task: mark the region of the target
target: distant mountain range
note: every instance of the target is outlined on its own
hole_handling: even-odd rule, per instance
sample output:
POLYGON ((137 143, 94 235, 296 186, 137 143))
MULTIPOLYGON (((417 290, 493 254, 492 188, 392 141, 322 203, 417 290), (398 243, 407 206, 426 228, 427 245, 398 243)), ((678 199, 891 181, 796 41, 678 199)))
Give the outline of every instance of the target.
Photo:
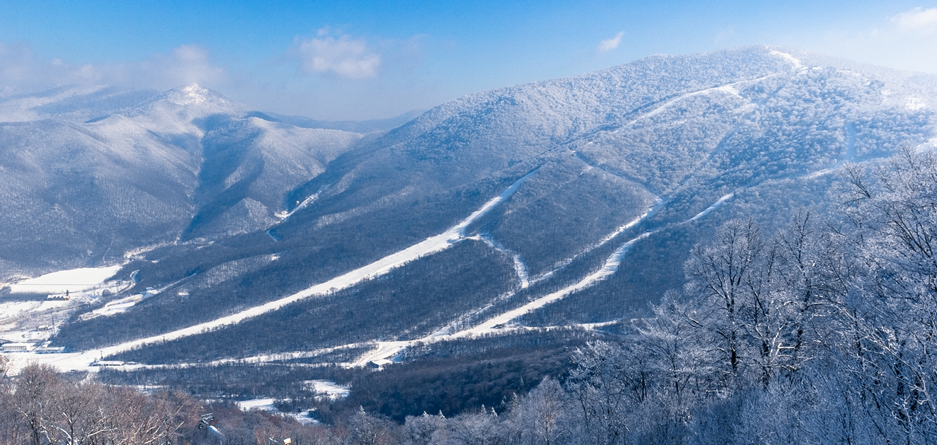
POLYGON ((60 90, 39 95, 0 99, 0 252, 0 282, 53 270, 127 262, 119 277, 136 279, 135 293, 151 287, 156 295, 115 316, 76 317, 60 330, 56 343, 79 349, 99 348, 142 338, 155 338, 196 325, 202 328, 166 336, 167 343, 139 343, 109 351, 142 363, 203 361, 283 353, 332 353, 335 348, 376 348, 363 359, 388 360, 412 342, 447 336, 465 337, 525 327, 588 326, 638 317, 667 290, 683 286, 683 264, 691 247, 726 219, 752 216, 769 227, 784 223, 793 209, 809 205, 821 210, 830 203, 828 192, 843 164, 876 162, 906 143, 924 149, 937 147, 937 76, 898 72, 784 49, 759 46, 687 56, 655 56, 598 72, 472 94, 422 113, 379 122, 329 123, 253 111, 194 84, 164 93, 60 90))

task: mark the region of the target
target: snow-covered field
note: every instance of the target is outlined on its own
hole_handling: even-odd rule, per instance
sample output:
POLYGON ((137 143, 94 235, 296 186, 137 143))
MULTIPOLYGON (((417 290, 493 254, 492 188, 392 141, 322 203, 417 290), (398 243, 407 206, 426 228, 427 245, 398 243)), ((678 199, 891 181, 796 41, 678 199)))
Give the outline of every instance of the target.
POLYGON ((80 268, 55 272, 18 282, 10 286, 11 293, 44 293, 53 294, 69 292, 79 292, 94 289, 102 286, 106 280, 114 276, 122 266, 117 265, 108 267, 94 268, 80 268))

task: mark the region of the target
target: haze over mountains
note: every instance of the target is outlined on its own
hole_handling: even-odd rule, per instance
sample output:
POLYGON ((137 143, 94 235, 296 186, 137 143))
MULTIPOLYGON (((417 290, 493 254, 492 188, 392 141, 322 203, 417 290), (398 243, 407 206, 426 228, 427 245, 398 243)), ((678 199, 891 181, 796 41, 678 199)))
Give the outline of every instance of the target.
POLYGON ((122 313, 94 316, 106 298, 79 310, 53 341, 80 351, 152 337, 234 315, 295 294, 303 297, 248 314, 205 333, 189 332, 172 341, 122 352, 121 358, 142 363, 189 362, 291 353, 361 348, 361 356, 389 360, 402 350, 367 356, 375 341, 398 341, 400 348, 435 336, 503 331, 519 327, 578 326, 624 320, 640 315, 667 290, 681 288, 688 251, 728 218, 751 215, 768 226, 785 222, 792 208, 829 205, 827 190, 844 163, 870 163, 893 153, 904 143, 924 148, 937 146, 937 77, 859 65, 779 48, 753 47, 687 56, 655 56, 594 73, 477 93, 443 104, 390 131, 368 131, 380 126, 328 125, 253 111, 193 84, 163 93, 65 89, 0 101, 0 234, 0 282, 60 269, 127 263, 116 278, 133 279, 135 286, 112 299, 152 289, 150 296, 122 313), (307 290, 346 274, 354 277, 312 292, 307 290), (439 243, 419 244, 442 233, 439 243))

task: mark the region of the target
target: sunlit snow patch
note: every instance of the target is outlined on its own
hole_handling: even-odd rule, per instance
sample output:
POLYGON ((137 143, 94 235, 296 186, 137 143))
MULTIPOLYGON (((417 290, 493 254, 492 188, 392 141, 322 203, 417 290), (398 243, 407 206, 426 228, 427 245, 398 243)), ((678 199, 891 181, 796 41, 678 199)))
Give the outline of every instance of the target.
POLYGON ((775 55, 784 59, 794 65, 795 69, 799 70, 805 68, 801 61, 790 54, 774 50, 770 50, 770 54, 775 55))
POLYGON ((277 411, 274 405, 275 399, 271 398, 260 398, 262 399, 257 399, 241 401, 236 401, 235 404, 243 411, 255 410, 272 411, 277 411))
POLYGON ((88 290, 101 286, 106 280, 112 277, 120 270, 121 265, 98 268, 81 268, 56 272, 21 281, 11 286, 11 293, 55 293, 76 292, 88 290))
POLYGON ((719 207, 726 201, 734 196, 734 193, 730 193, 725 195, 718 200, 713 204, 692 218, 691 217, 691 221, 695 221, 705 216, 714 210, 719 207))
POLYGON ((347 397, 350 393, 349 387, 339 385, 334 382, 325 380, 309 380, 303 382, 307 388, 311 389, 332 399, 347 397))
POLYGON ((909 97, 905 105, 905 108, 910 111, 915 111, 923 109, 927 107, 926 103, 921 99, 917 97, 909 97))

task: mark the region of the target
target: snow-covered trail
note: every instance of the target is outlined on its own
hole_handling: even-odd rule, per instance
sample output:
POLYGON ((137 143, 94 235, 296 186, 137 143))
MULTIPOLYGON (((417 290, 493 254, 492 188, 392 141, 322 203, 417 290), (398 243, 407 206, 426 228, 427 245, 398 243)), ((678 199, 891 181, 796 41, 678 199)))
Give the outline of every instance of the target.
POLYGON ((690 219, 689 221, 695 221, 707 215, 722 205, 726 201, 734 197, 734 193, 730 193, 725 195, 720 198, 714 203, 690 219))
POLYGON ((664 206, 664 201, 659 197, 655 197, 655 204, 643 213, 632 220, 620 226, 597 242, 587 247, 580 252, 558 263, 549 271, 541 274, 530 280, 530 284, 534 284, 549 278, 555 273, 585 255, 594 250, 603 246, 625 231, 652 216, 664 206))
POLYGON ((498 330, 508 323, 517 318, 574 293, 584 290, 609 277, 616 272, 623 258, 636 242, 649 236, 655 232, 646 232, 624 243, 609 256, 602 268, 571 285, 530 302, 518 308, 499 314, 473 326, 451 334, 443 333, 447 328, 416 340, 379 342, 377 348, 363 355, 352 363, 352 366, 363 366, 370 362, 381 364, 391 363, 392 358, 408 347, 418 343, 430 343, 439 341, 478 336, 498 330))
POLYGON ((481 234, 470 238, 471 239, 476 239, 484 242, 492 248, 512 257, 516 274, 521 285, 521 288, 525 288, 529 287, 529 276, 527 268, 518 254, 511 251, 496 241, 487 234, 481 234))
MULTIPOLYGON (((577 282, 557 291, 536 299, 516 308, 491 317, 484 321, 468 328, 452 333, 448 326, 420 339, 404 341, 379 342, 377 348, 365 354, 351 364, 353 366, 363 366, 370 362, 381 364, 391 363, 392 358, 408 347, 419 343, 423 344, 452 339, 476 337, 484 334, 514 329, 514 327, 504 327, 510 322, 531 312, 595 285, 616 273, 625 255, 630 251, 634 244, 658 232, 662 229, 645 232, 625 242, 608 257, 602 268, 586 276, 577 282)), ((634 220, 622 226, 596 244, 601 245, 610 241, 616 236, 639 223, 657 210, 662 203, 659 203, 634 220)), ((681 223, 687 223, 701 218, 717 208, 735 194, 729 194, 722 197, 699 214, 681 223)))
MULTIPOLYGON (((351 367, 361 367, 373 362, 380 365, 391 363, 392 359, 405 349, 416 344, 424 344, 461 338, 477 337, 487 333, 508 331, 527 328, 520 326, 505 326, 515 319, 595 285, 607 279, 617 272, 623 259, 636 243, 663 229, 659 229, 642 233, 619 246, 606 260, 602 267, 573 284, 529 302, 517 308, 495 315, 473 326, 453 332, 453 326, 447 326, 419 339, 407 340, 355 343, 308 351, 267 354, 244 358, 219 359, 208 363, 210 365, 219 365, 237 363, 265 363, 300 358, 314 357, 339 350, 373 346, 374 348, 353 361, 333 364, 351 367)), ((659 203, 635 219, 621 226, 598 242, 596 246, 606 244, 629 228, 633 227, 654 213, 663 203, 659 203)), ((84 363, 84 367, 101 354, 114 353, 105 348, 99 351, 91 351, 81 354, 81 359, 60 360, 60 363, 51 363, 63 368, 66 361, 84 363)), ((730 194, 722 197, 702 212, 684 222, 694 221, 713 211, 734 195, 730 194)), ((168 367, 172 368, 192 366, 196 364, 175 364, 171 365, 126 365, 120 368, 128 370, 168 367)), ((455 226, 451 230, 464 231, 466 226, 495 206, 486 204, 483 208, 484 212, 475 212, 467 219, 468 223, 455 226)), ((495 199, 503 200, 509 198, 528 174, 495 199)), ((592 328, 613 323, 608 322, 595 324, 579 324, 580 327, 592 328)), ((74 354, 59 354, 65 356, 74 354)))
POLYGON ((664 101, 649 111, 638 116, 618 129, 614 130, 613 133, 617 133, 622 128, 630 127, 643 120, 655 116, 677 103, 690 98, 715 93, 719 93, 735 97, 745 102, 746 104, 751 105, 751 101, 740 94, 738 87, 748 84, 759 82, 779 75, 779 73, 776 73, 752 79, 746 79, 726 84, 685 93, 664 101))
POLYGON ((492 330, 497 326, 505 324, 519 317, 566 297, 571 294, 584 290, 609 277, 617 271, 622 259, 636 242, 646 238, 655 232, 646 232, 626 242, 610 255, 601 269, 585 277, 576 283, 530 302, 518 308, 500 314, 472 327, 448 336, 452 338, 473 337, 492 330))
POLYGON ((351 287, 363 281, 383 275, 394 269, 419 258, 439 252, 449 248, 455 243, 465 238, 465 229, 512 196, 523 183, 538 170, 535 169, 516 181, 499 195, 490 200, 464 220, 442 233, 428 238, 407 248, 384 257, 367 265, 285 297, 210 321, 169 332, 98 349, 72 354, 58 354, 56 358, 30 354, 35 361, 54 364, 64 371, 87 369, 90 362, 103 356, 107 356, 127 351, 144 345, 183 338, 230 325, 277 310, 287 305, 315 296, 320 296, 351 287))

